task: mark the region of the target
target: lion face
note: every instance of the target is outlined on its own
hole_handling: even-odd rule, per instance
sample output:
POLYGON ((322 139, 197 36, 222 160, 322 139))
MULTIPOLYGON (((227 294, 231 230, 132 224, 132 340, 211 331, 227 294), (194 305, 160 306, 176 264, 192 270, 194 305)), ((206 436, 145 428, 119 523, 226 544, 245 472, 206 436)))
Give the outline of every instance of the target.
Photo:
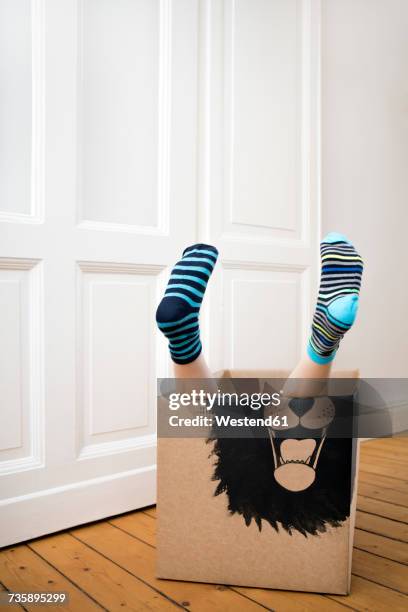
POLYGON ((254 519, 260 531, 264 520, 277 531, 282 528, 291 534, 295 530, 306 536, 325 532, 328 526, 337 527, 349 517, 352 485, 352 440, 348 438, 331 438, 326 435, 335 414, 335 399, 321 398, 289 398, 276 408, 268 408, 264 415, 275 414, 286 415, 289 423, 284 432, 281 427, 266 428, 264 437, 247 434, 245 438, 214 438, 210 440, 213 444, 212 456, 216 458, 214 467, 213 480, 218 482, 214 495, 226 494, 228 500, 228 509, 231 514, 237 513, 242 515, 248 527, 254 519))

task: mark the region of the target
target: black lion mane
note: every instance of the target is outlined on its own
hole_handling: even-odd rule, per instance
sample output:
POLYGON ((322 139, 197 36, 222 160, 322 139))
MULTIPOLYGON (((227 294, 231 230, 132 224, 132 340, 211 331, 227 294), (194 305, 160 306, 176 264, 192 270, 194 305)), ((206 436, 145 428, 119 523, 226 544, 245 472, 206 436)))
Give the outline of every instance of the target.
POLYGON ((316 471, 316 480, 307 490, 293 493, 280 486, 274 478, 273 454, 270 440, 267 436, 254 438, 210 438, 207 442, 214 445, 210 456, 216 458, 212 479, 218 482, 215 492, 215 496, 226 494, 228 501, 228 509, 231 514, 239 513, 243 517, 248 527, 253 519, 261 531, 263 520, 270 524, 278 532, 280 526, 290 534, 295 530, 307 537, 308 534, 317 535, 326 531, 328 526, 337 527, 349 517, 352 480, 352 440, 341 438, 326 438, 321 452, 316 471))

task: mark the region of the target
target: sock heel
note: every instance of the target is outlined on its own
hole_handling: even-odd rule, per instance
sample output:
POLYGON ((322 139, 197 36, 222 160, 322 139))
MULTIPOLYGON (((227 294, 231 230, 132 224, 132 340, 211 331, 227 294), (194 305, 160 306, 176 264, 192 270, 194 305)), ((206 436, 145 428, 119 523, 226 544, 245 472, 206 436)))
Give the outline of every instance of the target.
POLYGON ((185 317, 186 311, 185 302, 181 299, 175 298, 172 300, 161 301, 156 311, 156 321, 160 329, 171 326, 171 324, 175 325, 180 322, 181 319, 193 318, 193 311, 188 318, 188 316, 185 317))
POLYGON ((351 294, 339 298, 332 302, 328 307, 328 313, 335 321, 349 327, 354 323, 357 313, 359 301, 359 296, 355 294, 351 294))

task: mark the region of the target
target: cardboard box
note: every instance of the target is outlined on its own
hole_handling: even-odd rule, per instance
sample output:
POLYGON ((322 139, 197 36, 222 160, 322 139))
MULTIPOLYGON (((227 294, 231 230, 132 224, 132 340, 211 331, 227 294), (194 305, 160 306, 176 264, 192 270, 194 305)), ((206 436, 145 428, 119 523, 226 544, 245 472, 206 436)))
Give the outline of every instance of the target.
MULTIPOLYGON (((278 519, 276 524, 251 512, 251 503, 242 496, 262 498, 263 474, 269 479, 269 467, 256 458, 255 446, 259 443, 265 447, 270 441, 230 440, 228 448, 232 450, 236 468, 235 474, 226 463, 217 473, 216 465, 221 456, 212 453, 215 443, 201 438, 158 438, 158 522, 157 577, 167 579, 338 594, 348 594, 350 586, 357 481, 358 445, 356 440, 334 440, 333 445, 337 453, 336 461, 331 466, 330 446, 325 454, 323 450, 315 471, 324 470, 326 489, 311 486, 303 492, 290 492, 272 480, 267 492, 268 503, 271 507, 270 517, 278 519), (344 492, 339 509, 335 507, 339 496, 328 489, 333 486, 344 492), (248 479, 245 463, 251 466, 253 476, 248 479), (233 499, 234 486, 239 492, 238 499, 233 499), (344 482, 341 488, 336 480, 343 477, 344 482), (227 477, 223 484, 219 478, 220 473, 227 477), (228 483, 229 473, 234 481, 228 483), (240 504, 244 511, 236 511, 240 504), (335 516, 345 519, 336 521, 335 516), (231 444, 240 444, 233 449, 231 444)), ((248 371, 225 371, 216 375, 227 377, 285 378, 288 373, 282 370, 248 371)), ((357 378, 359 373, 355 372, 337 372, 334 377, 357 378)), ((274 468, 272 459, 268 458, 271 474, 274 468)))

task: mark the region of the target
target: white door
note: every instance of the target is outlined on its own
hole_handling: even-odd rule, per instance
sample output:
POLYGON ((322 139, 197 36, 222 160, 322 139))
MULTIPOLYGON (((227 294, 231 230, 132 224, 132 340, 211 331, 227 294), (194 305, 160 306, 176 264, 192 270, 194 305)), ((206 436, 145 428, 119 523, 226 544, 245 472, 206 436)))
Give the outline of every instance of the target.
POLYGON ((0 0, 0 390, 0 546, 155 502, 155 416, 156 374, 166 375, 167 351, 155 334, 154 313, 166 266, 177 257, 185 243, 195 241, 196 155, 197 3, 191 0, 0 0))
POLYGON ((155 502, 155 378, 169 373, 166 340, 155 331, 154 312, 168 269, 186 245, 199 241, 213 242, 221 254, 204 306, 204 348, 212 368, 291 368, 295 363, 306 340, 314 291, 319 228, 318 143, 318 0, 0 0, 0 473, 0 546, 155 502))
POLYGON ((210 291, 211 297, 207 310, 207 353, 213 368, 258 369, 292 369, 305 348, 309 333, 319 274, 320 206, 319 168, 320 161, 319 144, 320 0, 225 0, 201 3, 200 20, 200 170, 199 207, 201 237, 216 244, 221 255, 210 291))

